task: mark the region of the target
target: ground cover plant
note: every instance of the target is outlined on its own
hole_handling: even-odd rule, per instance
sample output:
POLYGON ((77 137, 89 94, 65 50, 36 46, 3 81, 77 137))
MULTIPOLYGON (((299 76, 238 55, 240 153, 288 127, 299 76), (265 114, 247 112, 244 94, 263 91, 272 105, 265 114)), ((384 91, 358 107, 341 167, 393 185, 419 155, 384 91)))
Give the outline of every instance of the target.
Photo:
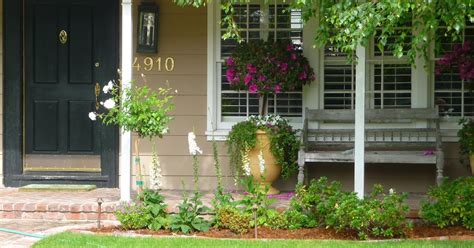
POLYGON ((125 237, 88 235, 71 233, 63 233, 54 235, 41 240, 32 247, 37 248, 70 247, 167 247, 246 247, 292 247, 296 248, 303 247, 313 247, 336 248, 348 247, 355 248, 361 247, 378 248, 393 248, 397 247, 418 248, 430 247, 431 248, 460 247, 458 248, 471 247, 474 245, 474 241, 432 241, 409 240, 397 241, 365 242, 343 241, 328 241, 306 240, 265 240, 253 241, 255 240, 211 239, 179 238, 155 238, 147 237, 143 238, 135 237, 125 237))

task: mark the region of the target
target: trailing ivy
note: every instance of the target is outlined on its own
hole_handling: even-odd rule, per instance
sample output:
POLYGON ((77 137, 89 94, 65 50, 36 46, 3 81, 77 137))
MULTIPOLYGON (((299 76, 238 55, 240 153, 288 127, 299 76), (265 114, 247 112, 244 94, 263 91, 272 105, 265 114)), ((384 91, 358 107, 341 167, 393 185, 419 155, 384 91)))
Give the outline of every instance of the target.
POLYGON ((228 153, 230 156, 230 163, 232 171, 236 177, 242 175, 244 164, 244 156, 249 150, 255 147, 257 142, 256 131, 260 129, 267 132, 270 137, 270 149, 272 153, 281 167, 281 174, 282 178, 286 179, 297 171, 298 167, 297 163, 298 153, 300 142, 295 130, 291 126, 286 119, 280 117, 275 115, 268 115, 266 116, 250 116, 246 121, 240 122, 234 125, 227 139, 228 153))

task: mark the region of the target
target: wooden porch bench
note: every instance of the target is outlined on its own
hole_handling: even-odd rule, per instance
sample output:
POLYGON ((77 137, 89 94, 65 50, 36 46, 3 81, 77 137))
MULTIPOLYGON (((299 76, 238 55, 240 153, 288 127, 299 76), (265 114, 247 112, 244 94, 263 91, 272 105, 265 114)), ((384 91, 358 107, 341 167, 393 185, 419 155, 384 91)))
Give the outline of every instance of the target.
MULTIPOLYGON (((442 182, 443 176, 444 157, 440 132, 439 117, 438 109, 420 108, 416 109, 374 109, 366 110, 365 153, 365 163, 378 164, 432 164, 436 166, 436 181, 438 185, 442 182)), ((349 129, 341 129, 341 125, 353 124, 355 120, 355 110, 316 110, 306 109, 304 125, 302 132, 302 146, 298 155, 299 172, 298 177, 298 183, 303 183, 305 176, 305 166, 306 162, 319 163, 354 163, 354 158, 353 150, 354 146, 354 131, 353 126, 349 129), (323 129, 321 124, 328 124, 323 129), (331 124, 339 128, 331 128, 331 124)))

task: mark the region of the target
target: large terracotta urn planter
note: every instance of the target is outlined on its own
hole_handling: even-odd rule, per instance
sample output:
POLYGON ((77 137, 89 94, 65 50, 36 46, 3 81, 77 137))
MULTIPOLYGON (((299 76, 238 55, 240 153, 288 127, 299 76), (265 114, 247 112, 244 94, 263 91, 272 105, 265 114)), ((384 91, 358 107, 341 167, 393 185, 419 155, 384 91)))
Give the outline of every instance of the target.
POLYGON ((276 158, 275 158, 270 149, 270 139, 266 132, 262 130, 258 130, 256 134, 256 146, 250 150, 248 156, 250 165, 251 173, 253 177, 255 182, 261 185, 261 187, 269 187, 269 190, 267 194, 278 194, 280 191, 272 186, 272 183, 277 180, 280 175, 281 170, 281 166, 277 164, 276 158), (265 168, 263 178, 260 170, 259 161, 260 163, 258 156, 262 153, 265 163, 265 168))
POLYGON ((474 177, 474 154, 470 154, 469 156, 470 162, 471 173, 474 177))

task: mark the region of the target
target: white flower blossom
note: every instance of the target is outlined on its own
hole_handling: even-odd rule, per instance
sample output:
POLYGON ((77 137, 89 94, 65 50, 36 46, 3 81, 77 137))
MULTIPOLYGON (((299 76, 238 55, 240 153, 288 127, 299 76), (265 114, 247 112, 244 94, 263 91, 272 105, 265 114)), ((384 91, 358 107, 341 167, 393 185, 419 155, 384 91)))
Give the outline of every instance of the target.
POLYGON ((195 139, 196 139, 194 132, 189 132, 188 135, 188 141, 189 153, 194 156, 194 155, 201 154, 202 154, 202 151, 198 146, 195 139))
POLYGON ((169 132, 169 128, 167 127, 163 129, 161 133, 162 134, 167 134, 169 132))
POLYGON ((260 152, 258 156, 259 164, 260 173, 263 174, 265 171, 265 161, 263 156, 263 152, 261 149, 260 152))
POLYGON ((115 106, 115 101, 111 98, 109 99, 107 99, 103 104, 104 107, 108 109, 114 108, 115 106))
POLYGON ((241 151, 243 169, 244 175, 249 176, 251 175, 250 162, 248 155, 249 149, 243 149, 245 150, 241 151))
POLYGON ((161 189, 162 183, 162 179, 163 177, 161 173, 162 173, 161 166, 158 157, 152 159, 154 159, 152 166, 150 166, 150 173, 151 177, 150 181, 150 187, 155 190, 157 190, 161 189))
POLYGON ((395 192, 393 188, 391 188, 389 190, 389 194, 391 195, 395 193, 393 192, 395 192))
POLYGON ((112 88, 113 90, 113 82, 111 81, 109 81, 108 84, 103 87, 103 91, 106 95, 112 88))
POLYGON ((96 113, 92 112, 90 112, 89 115, 88 114, 90 120, 95 121, 97 116, 96 117, 96 113))

